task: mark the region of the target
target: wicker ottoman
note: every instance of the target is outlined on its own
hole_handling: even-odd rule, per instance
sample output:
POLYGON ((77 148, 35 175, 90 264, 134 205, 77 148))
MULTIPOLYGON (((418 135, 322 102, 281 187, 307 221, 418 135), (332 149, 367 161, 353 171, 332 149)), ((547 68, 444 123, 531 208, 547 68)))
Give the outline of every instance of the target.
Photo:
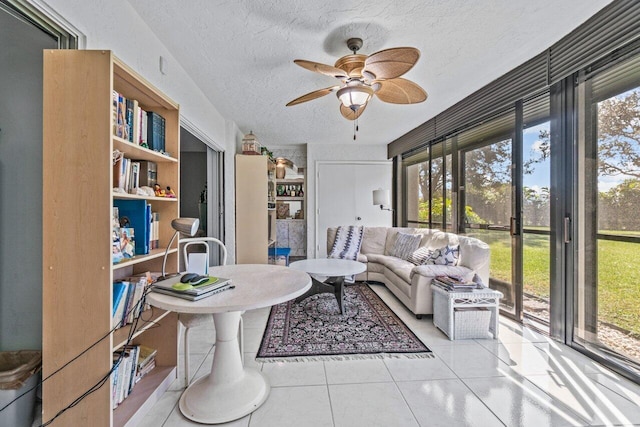
POLYGON ((445 333, 451 340, 458 339, 487 338, 487 334, 491 332, 494 339, 498 339, 498 329, 499 301, 503 294, 489 288, 464 292, 449 292, 437 286, 432 285, 433 299, 433 324, 445 333))

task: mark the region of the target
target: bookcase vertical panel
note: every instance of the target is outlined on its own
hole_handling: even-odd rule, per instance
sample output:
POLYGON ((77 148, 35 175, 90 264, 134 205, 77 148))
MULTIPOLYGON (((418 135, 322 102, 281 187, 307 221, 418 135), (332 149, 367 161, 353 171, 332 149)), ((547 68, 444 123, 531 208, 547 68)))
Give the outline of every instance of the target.
MULTIPOLYGON (((48 50, 44 52, 43 205, 43 378, 55 374, 43 384, 43 423, 47 421, 108 375, 113 363, 112 353, 114 344, 111 328, 113 279, 147 271, 161 271, 162 254, 173 234, 170 221, 180 215, 178 200, 148 198, 148 202, 161 218, 159 233, 160 247, 153 255, 136 257, 119 267, 112 267, 112 234, 113 178, 112 155, 114 149, 112 95, 115 89, 166 119, 166 149, 172 157, 160 155, 120 139, 117 146, 131 159, 141 156, 151 157, 158 162, 158 182, 177 191, 179 187, 179 107, 107 51, 80 51, 48 50), (91 349, 57 373, 53 374, 87 348, 91 349)), ((59 417, 52 425, 69 426, 120 426, 135 424, 176 377, 177 353, 177 316, 170 312, 153 327, 139 333, 134 342, 156 348, 158 368, 141 380, 114 413, 110 380, 59 417)), ((173 272, 178 266, 178 253, 172 250, 166 268, 173 272)), ((120 329, 117 334, 119 343, 126 334, 120 329)), ((144 200, 145 196, 125 196, 144 200)))
MULTIPOLYGON (((45 51, 44 56, 44 72, 43 175, 43 376, 47 377, 91 344, 100 340, 110 328, 111 302, 110 290, 111 276, 111 245, 107 236, 111 235, 111 184, 111 168, 97 166, 111 163, 110 129, 111 58, 109 53, 92 52, 79 56, 62 51, 45 51)), ((45 422, 100 380, 111 368, 111 344, 107 335, 98 345, 43 384, 43 394, 60 398, 43 400, 45 422)), ((56 421, 58 425, 84 425, 106 426, 110 424, 109 387, 103 387, 56 421)))

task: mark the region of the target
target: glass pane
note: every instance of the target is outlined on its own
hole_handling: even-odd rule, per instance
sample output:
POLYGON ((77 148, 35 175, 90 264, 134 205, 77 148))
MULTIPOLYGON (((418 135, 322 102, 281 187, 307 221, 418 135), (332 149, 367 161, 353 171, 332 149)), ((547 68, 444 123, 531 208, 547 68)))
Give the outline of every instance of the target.
POLYGON ((512 283, 512 266, 511 237, 509 233, 509 227, 512 207, 511 200, 511 175, 512 147, 511 138, 465 153, 464 189, 465 193, 465 226, 468 235, 479 238, 489 244, 491 248, 490 275, 490 286, 495 289, 500 290, 505 296, 501 301, 503 308, 510 312, 515 313, 515 294, 512 283))
POLYGON ((628 242, 610 240, 610 236, 640 236, 640 217, 637 213, 640 209, 640 87, 597 103, 597 162, 598 176, 597 221, 598 225, 597 262, 597 315, 598 327, 597 338, 600 343, 640 363, 640 297, 640 268, 638 262, 640 258, 640 239, 628 242))
POLYGON ((444 163, 442 157, 435 158, 432 158, 431 165, 431 194, 432 228, 442 229, 443 215, 443 167, 444 163))
POLYGON ((420 224, 424 224, 428 225, 428 205, 427 201, 428 191, 428 162, 414 164, 406 167, 406 207, 408 226, 412 227, 416 227, 420 224))
POLYGON ((523 224, 524 228, 523 241, 523 304, 524 314, 531 316, 548 324, 549 320, 550 273, 550 127, 549 121, 523 130, 523 224))
POLYGON ((453 212, 455 212, 455 207, 452 202, 452 187, 453 183, 452 174, 452 155, 448 154, 445 159, 445 202, 446 222, 445 231, 454 232, 453 225, 453 212))

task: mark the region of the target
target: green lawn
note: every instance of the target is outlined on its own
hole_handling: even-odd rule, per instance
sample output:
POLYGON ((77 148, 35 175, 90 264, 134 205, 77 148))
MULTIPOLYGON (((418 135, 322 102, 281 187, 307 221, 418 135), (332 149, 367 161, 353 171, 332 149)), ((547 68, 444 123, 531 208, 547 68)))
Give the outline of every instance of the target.
MULTIPOLYGON (((600 320, 612 324, 640 335, 640 262, 640 244, 600 240, 598 244, 598 308, 600 320)), ((549 298, 549 237, 544 235, 524 234, 524 292, 545 298, 549 298)), ((511 282, 511 262, 510 237, 508 233, 482 230, 474 230, 474 236, 488 243, 491 248, 491 262, 490 271, 491 277, 511 282)))

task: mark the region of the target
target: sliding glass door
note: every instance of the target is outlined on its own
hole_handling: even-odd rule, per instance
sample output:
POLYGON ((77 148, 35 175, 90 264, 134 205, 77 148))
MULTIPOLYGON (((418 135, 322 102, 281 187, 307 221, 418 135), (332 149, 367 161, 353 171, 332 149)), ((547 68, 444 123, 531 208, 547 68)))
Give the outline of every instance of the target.
POLYGON ((640 58, 636 57, 585 79, 579 86, 579 103, 583 112, 580 123, 577 205, 579 215, 584 221, 578 225, 579 254, 576 261, 578 267, 575 291, 577 309, 574 320, 574 341, 605 358, 624 363, 640 374, 640 262, 640 127, 640 58))

